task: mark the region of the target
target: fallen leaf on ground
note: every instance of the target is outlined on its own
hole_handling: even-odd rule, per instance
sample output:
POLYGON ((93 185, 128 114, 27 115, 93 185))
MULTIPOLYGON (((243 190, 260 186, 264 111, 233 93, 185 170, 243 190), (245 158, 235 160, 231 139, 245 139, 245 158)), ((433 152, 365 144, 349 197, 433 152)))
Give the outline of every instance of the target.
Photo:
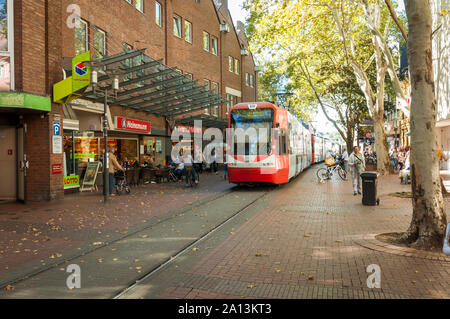
POLYGON ((10 291, 14 289, 14 287, 10 285, 8 285, 4 288, 8 291, 10 291))

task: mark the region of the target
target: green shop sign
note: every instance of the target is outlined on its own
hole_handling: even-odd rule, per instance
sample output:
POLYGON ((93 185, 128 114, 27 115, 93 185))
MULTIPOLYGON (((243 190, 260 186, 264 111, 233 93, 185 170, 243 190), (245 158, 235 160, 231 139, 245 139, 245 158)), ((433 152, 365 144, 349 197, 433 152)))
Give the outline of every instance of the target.
POLYGON ((84 89, 90 85, 91 77, 91 72, 90 67, 84 63, 90 61, 90 50, 84 53, 79 55, 72 59, 72 76, 67 78, 66 79, 55 84, 53 88, 53 99, 55 103, 68 103, 72 101, 81 97, 84 89))
POLYGON ((74 175, 70 176, 64 177, 64 189, 66 189, 79 188, 80 186, 79 176, 77 175, 74 175))
POLYGON ((51 102, 50 98, 24 93, 4 92, 0 92, 0 107, 17 108, 27 109, 40 111, 47 112, 51 112, 51 102))
MULTIPOLYGON (((95 157, 95 153, 75 153, 75 159, 94 159, 95 157)), ((73 157, 71 153, 70 155, 70 159, 74 158, 73 157)))

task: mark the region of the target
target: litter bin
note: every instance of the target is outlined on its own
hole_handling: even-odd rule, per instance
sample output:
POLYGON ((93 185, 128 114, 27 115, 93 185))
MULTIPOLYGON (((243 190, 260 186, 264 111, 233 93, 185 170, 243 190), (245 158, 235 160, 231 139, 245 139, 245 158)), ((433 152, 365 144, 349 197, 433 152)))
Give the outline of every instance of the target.
POLYGON ((374 172, 365 172, 361 174, 362 182, 362 186, 363 196, 362 201, 363 205, 370 206, 374 206, 379 205, 380 201, 377 197, 377 185, 378 173, 374 172))

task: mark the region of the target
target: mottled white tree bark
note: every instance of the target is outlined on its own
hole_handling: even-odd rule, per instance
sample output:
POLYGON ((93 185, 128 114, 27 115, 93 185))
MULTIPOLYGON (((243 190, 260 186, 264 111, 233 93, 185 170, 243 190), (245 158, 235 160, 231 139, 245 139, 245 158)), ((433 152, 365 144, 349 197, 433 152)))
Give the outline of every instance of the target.
MULTIPOLYGON (((372 41, 375 52, 375 58, 377 66, 377 91, 375 95, 365 69, 356 59, 353 50, 353 42, 350 29, 346 30, 342 24, 337 9, 329 6, 334 18, 340 36, 343 42, 345 51, 350 62, 358 84, 365 97, 370 116, 373 118, 376 143, 375 145, 377 156, 377 170, 380 175, 388 174, 393 171, 387 148, 386 137, 384 125, 384 106, 385 76, 389 65, 385 60, 383 53, 382 45, 376 36, 372 33, 372 41)), ((381 20, 381 8, 376 4, 371 4, 367 3, 366 9, 366 17, 374 28, 379 29, 381 20)))
POLYGON ((419 248, 442 247, 447 222, 440 182, 437 149, 437 140, 435 132, 436 120, 436 103, 434 79, 432 60, 432 15, 429 0, 404 0, 409 25, 408 52, 412 94, 411 117, 411 171, 413 202, 413 215, 410 227, 402 237, 403 240, 419 248))

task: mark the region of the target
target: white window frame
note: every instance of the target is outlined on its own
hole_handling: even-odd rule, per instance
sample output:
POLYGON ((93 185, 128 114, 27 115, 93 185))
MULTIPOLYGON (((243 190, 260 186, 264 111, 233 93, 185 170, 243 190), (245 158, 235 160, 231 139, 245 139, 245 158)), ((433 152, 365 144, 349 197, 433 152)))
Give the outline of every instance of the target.
POLYGON ((96 45, 95 40, 96 32, 98 32, 102 34, 104 39, 103 44, 102 52, 105 57, 106 55, 106 32, 96 27, 95 29, 94 27, 94 44, 95 52, 94 54, 98 53, 97 52, 95 45, 96 45))
POLYGON ((211 46, 211 53, 217 56, 218 54, 218 38, 214 36, 210 36, 211 46), (215 42, 215 47, 214 45, 215 42))
POLYGON ((234 73, 234 58, 232 56, 228 56, 228 71, 234 73), (231 61, 231 65, 230 63, 231 61))
MULTIPOLYGON (((219 94, 219 84, 217 82, 211 81, 211 90, 215 90, 214 91, 215 94, 219 94)), ((217 105, 213 107, 213 116, 218 117, 219 110, 219 106, 217 105)))
MULTIPOLYGON (((203 82, 204 82, 203 85, 205 88, 206 84, 207 83, 208 83, 207 86, 208 86, 207 89, 210 90, 211 86, 211 81, 207 79, 204 79, 203 82)), ((209 107, 205 109, 205 114, 209 115, 211 114, 210 109, 209 107)))
POLYGON ((174 26, 173 32, 174 36, 179 37, 177 38, 182 38, 182 32, 183 34, 182 25, 182 18, 179 16, 175 14, 173 16, 173 23, 174 21, 173 28, 174 26), (180 34, 179 35, 175 33, 175 20, 179 21, 179 30, 180 34))
POLYGON ((141 7, 138 7, 138 0, 135 0, 135 7, 139 12, 144 13, 144 0, 140 0, 141 7))
POLYGON ((203 41, 202 40, 203 44, 203 50, 209 52, 210 52, 210 34, 208 32, 204 31, 203 32, 203 39, 202 37, 203 41), (208 43, 208 49, 205 49, 205 35, 207 35, 208 43))
POLYGON ((160 27, 162 27, 163 23, 162 12, 162 4, 157 1, 155 1, 155 23, 160 27), (157 18, 157 14, 159 14, 159 24, 157 18))
POLYGON ((8 51, 4 51, 0 52, 0 56, 9 58, 10 68, 10 91, 15 91, 15 70, 14 65, 15 67, 14 61, 15 63, 14 56, 15 58, 14 51, 14 0, 7 0, 7 9, 8 13, 7 14, 8 28, 7 33, 8 31, 8 51))
MULTIPOLYGON (((89 47, 89 31, 88 22, 80 18, 81 19, 78 19, 77 23, 81 23, 81 24, 85 25, 86 29, 85 30, 85 37, 86 41, 85 43, 86 51, 84 52, 88 51, 89 47)), ((76 51, 75 54, 77 54, 76 51)), ((79 54, 81 54, 80 52, 79 54)))
POLYGON ((184 20, 184 32, 185 30, 184 39, 185 41, 192 44, 193 40, 193 27, 191 22, 187 20, 184 20), (190 26, 189 31, 190 31, 189 35, 189 39, 186 38, 187 34, 186 33, 186 26, 188 25, 190 26))

